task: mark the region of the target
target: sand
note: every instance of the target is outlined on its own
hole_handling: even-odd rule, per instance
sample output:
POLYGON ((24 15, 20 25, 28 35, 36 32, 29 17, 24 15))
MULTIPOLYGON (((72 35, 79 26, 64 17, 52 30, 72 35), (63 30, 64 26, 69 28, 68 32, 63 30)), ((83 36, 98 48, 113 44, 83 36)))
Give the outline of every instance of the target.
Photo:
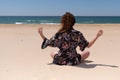
MULTIPOLYGON (((38 27, 43 27, 44 33, 48 38, 55 34, 60 27, 60 25, 58 24, 40 24, 42 25, 34 24, 22 24, 18 25, 12 24, 0 24, 0 80, 119 80, 120 78, 120 42, 119 44, 120 38, 120 24, 76 24, 74 28, 81 31, 89 42, 96 34, 99 29, 103 29, 104 31, 103 37, 102 35, 91 48, 85 50, 89 50, 91 53, 90 57, 84 62, 76 66, 60 66, 51 64, 52 60, 49 54, 49 53, 59 49, 55 48, 47 47, 47 48, 43 50, 39 47, 41 47, 42 40, 39 35, 37 31, 38 27)), ((78 48, 77 50, 79 52, 80 52, 78 48)))

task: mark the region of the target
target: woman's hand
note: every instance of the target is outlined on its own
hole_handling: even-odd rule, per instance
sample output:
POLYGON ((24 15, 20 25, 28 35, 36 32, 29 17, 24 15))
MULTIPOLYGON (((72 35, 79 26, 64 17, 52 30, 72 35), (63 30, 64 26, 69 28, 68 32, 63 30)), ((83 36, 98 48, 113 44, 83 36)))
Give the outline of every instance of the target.
POLYGON ((95 42, 103 33, 103 30, 99 30, 95 38, 88 43, 90 44, 86 47, 90 48, 95 42))
POLYGON ((43 29, 42 28, 38 28, 38 32, 43 40, 45 39, 45 36, 43 34, 43 29))
POLYGON ((99 37, 103 34, 103 30, 99 30, 97 34, 97 37, 99 37))
POLYGON ((38 28, 38 31, 40 35, 43 34, 43 29, 42 28, 38 28))

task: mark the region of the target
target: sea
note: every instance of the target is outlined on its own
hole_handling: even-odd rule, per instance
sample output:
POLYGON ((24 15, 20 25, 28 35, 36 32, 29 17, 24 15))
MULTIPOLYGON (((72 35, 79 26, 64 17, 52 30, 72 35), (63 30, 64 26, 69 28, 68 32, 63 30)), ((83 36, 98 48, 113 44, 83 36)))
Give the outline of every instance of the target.
MULTIPOLYGON (((60 23, 61 17, 62 16, 0 16, 0 24, 55 24, 60 23)), ((85 24, 120 24, 120 16, 75 16, 76 20, 76 23, 85 24)))

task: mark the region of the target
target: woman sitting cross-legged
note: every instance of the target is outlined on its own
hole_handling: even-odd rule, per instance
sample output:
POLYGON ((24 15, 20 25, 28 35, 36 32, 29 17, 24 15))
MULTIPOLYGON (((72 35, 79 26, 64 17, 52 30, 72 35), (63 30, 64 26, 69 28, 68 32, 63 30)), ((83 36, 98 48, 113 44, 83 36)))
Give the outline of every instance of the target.
POLYGON ((43 33, 43 29, 41 28, 38 29, 38 31, 43 40, 43 42, 41 48, 43 49, 47 47, 48 46, 54 47, 58 47, 59 49, 59 51, 55 51, 51 53, 51 57, 53 58, 53 63, 60 65, 76 65, 80 63, 80 62, 85 60, 90 54, 90 52, 88 51, 84 51, 86 47, 89 48, 93 45, 96 40, 103 34, 103 31, 101 30, 100 29, 94 39, 89 42, 87 41, 81 32, 74 29, 73 27, 76 21, 74 16, 70 13, 68 12, 64 14, 61 19, 61 23, 62 27, 61 28, 51 39, 47 39, 44 35, 43 33), (79 46, 81 51, 82 51, 79 55, 76 50, 77 46, 79 46))

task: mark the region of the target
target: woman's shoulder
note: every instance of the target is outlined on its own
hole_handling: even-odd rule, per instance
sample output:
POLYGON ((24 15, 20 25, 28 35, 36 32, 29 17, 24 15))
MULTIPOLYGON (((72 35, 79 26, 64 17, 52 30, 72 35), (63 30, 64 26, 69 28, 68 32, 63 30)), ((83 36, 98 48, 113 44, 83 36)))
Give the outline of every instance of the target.
POLYGON ((56 33, 55 34, 54 38, 58 38, 62 36, 64 34, 60 32, 58 32, 56 33))
POLYGON ((81 35, 82 35, 82 32, 74 29, 72 29, 71 32, 74 33, 81 35))

